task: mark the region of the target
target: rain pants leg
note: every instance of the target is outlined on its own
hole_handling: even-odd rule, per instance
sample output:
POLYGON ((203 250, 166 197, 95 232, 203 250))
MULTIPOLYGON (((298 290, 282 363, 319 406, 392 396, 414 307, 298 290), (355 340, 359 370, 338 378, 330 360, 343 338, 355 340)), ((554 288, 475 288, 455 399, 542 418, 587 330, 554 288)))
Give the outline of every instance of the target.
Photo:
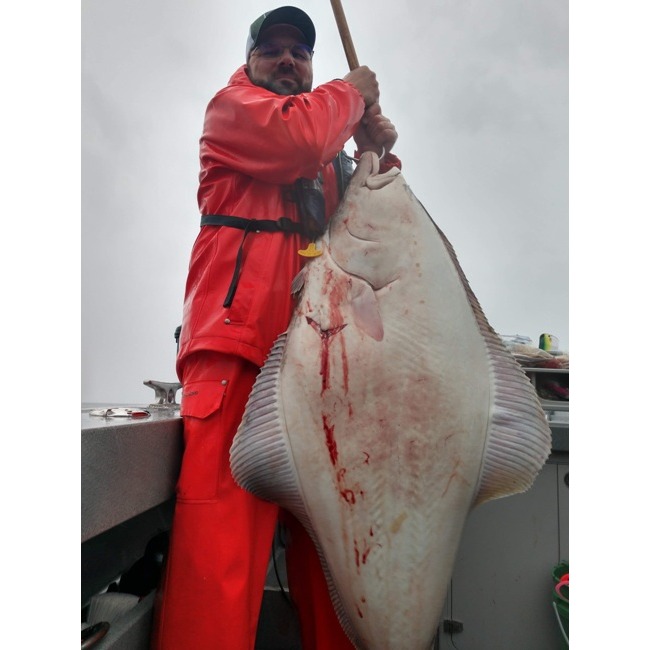
MULTIPOLYGON (((183 386, 182 410, 185 446, 167 560, 157 600, 151 646, 152 650, 253 650, 273 536, 277 521, 278 507, 254 496, 236 485, 230 471, 229 450, 259 369, 246 360, 215 352, 201 352, 186 358, 179 375, 183 386)), ((331 603, 317 553, 307 533, 295 519, 286 513, 291 540, 286 552, 291 597, 298 611, 303 650, 344 650, 353 648, 341 628, 331 603)))
POLYGON ((247 360, 212 352, 190 355, 183 365, 181 381, 183 385, 182 409, 185 445, 169 548, 154 625, 152 648, 159 650, 253 650, 257 625, 278 509, 276 505, 260 500, 236 485, 229 469, 229 449, 243 413, 247 399, 259 369, 247 360))

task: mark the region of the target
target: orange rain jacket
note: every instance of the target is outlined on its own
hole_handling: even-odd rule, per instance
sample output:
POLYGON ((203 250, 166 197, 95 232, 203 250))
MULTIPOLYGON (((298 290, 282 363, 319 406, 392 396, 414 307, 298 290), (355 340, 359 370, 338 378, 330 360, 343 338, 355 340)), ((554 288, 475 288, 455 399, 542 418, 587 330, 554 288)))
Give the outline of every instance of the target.
MULTIPOLYGON (((252 84, 242 66, 232 76, 227 86, 216 94, 207 107, 203 133, 200 143, 200 179, 198 202, 201 215, 231 215, 247 218, 276 220, 283 217, 299 222, 297 207, 289 192, 299 177, 314 179, 322 171, 327 219, 334 212, 339 200, 336 176, 331 162, 352 136, 364 112, 364 100, 356 88, 344 80, 334 80, 301 95, 282 96, 252 84)), ((193 248, 187 281, 177 367, 180 377, 184 358, 195 351, 210 349, 246 358, 258 366, 262 365, 275 339, 288 325, 293 307, 289 286, 305 260, 296 252, 308 243, 302 235, 295 233, 251 231, 245 238, 242 230, 227 226, 202 226, 193 248), (222 306, 232 280, 238 252, 243 240, 242 263, 236 292, 230 308, 222 306)), ((388 153, 383 166, 401 165, 396 157, 388 153)))

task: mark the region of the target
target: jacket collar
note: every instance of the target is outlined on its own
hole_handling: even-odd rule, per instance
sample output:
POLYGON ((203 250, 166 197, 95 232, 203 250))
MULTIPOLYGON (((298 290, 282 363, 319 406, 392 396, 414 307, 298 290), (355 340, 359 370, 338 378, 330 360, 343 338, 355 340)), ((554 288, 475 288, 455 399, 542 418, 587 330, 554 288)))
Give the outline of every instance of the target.
POLYGON ((252 86, 254 85, 250 80, 246 72, 246 64, 240 66, 231 77, 227 85, 245 85, 252 86))

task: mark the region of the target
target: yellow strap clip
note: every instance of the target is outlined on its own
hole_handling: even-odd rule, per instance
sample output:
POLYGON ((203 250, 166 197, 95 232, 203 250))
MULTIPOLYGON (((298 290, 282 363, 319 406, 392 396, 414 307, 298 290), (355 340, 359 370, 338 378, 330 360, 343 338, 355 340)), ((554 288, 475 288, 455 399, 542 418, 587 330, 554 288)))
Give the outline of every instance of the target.
POLYGON ((309 258, 316 257, 322 255, 323 251, 316 248, 315 242, 309 242, 307 249, 299 249, 298 254, 304 257, 311 257, 309 258))

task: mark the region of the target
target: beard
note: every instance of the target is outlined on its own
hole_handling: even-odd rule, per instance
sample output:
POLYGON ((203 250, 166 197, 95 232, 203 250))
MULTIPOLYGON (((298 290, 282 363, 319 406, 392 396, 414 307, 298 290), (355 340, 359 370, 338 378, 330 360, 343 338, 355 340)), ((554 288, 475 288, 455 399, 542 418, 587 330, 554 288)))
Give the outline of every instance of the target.
POLYGON ((312 78, 301 79, 298 74, 289 70, 278 70, 273 72, 265 78, 257 78, 252 75, 249 67, 248 73, 249 77, 254 84, 264 88, 276 94, 283 95, 295 95, 311 91, 312 85, 312 78))
POLYGON ((267 89, 279 95, 295 95, 310 91, 310 87, 295 80, 290 81, 290 80, 283 79, 281 80, 270 80, 264 84, 260 84, 267 89))

